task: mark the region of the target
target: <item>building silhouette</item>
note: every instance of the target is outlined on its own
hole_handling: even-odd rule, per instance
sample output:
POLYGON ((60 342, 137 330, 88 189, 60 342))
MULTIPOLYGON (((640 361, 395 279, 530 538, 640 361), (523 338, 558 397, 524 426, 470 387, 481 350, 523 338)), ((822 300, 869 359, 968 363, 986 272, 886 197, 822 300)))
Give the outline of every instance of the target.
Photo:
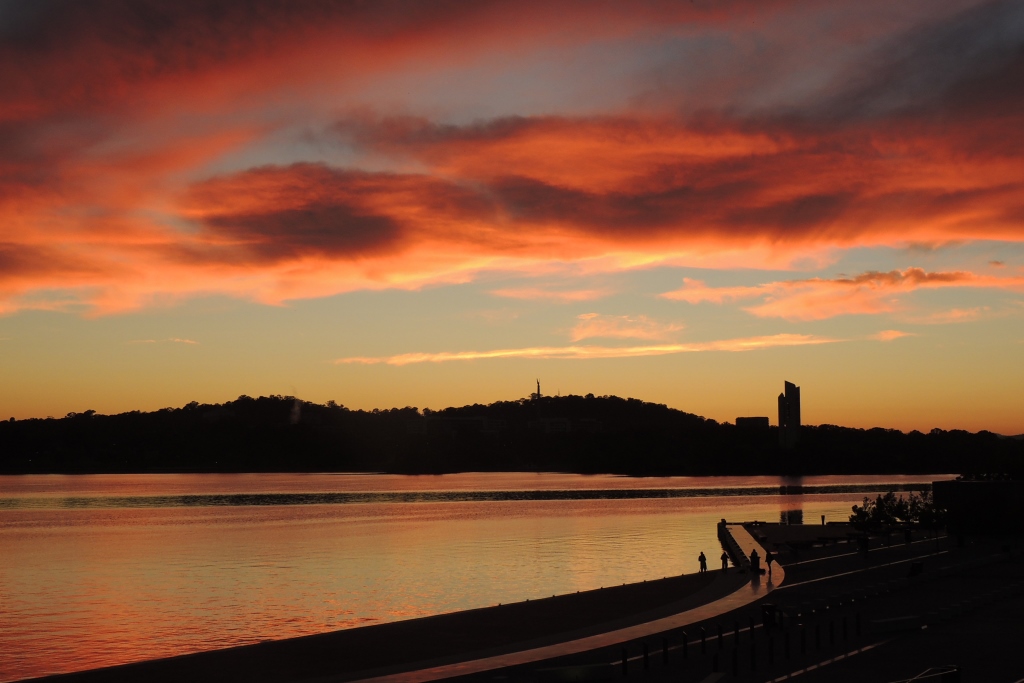
POLYGON ((758 416, 754 417, 737 417, 735 421, 736 427, 747 429, 762 430, 767 430, 770 426, 768 417, 763 417, 758 416))
POLYGON ((779 444, 784 449, 792 449, 799 440, 801 423, 800 388, 790 382, 786 381, 784 385, 784 393, 779 394, 778 401, 779 425, 779 444))

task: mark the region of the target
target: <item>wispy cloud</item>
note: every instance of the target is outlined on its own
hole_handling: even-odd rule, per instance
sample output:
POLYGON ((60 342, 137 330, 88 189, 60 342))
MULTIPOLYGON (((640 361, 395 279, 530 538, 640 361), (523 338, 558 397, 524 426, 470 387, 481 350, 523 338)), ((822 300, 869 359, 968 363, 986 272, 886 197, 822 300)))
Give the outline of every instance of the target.
POLYGON ((916 334, 914 333, 897 330, 884 330, 869 336, 869 339, 880 341, 890 341, 909 336, 916 336, 916 334))
POLYGON ((631 316, 618 316, 587 313, 577 316, 579 321, 573 328, 570 335, 573 342, 589 338, 607 338, 661 340, 669 339, 686 326, 680 323, 663 323, 643 315, 631 316))
POLYGON ((891 313, 901 308, 901 295, 920 289, 955 288, 985 288, 1024 291, 1024 277, 1000 277, 976 274, 968 271, 928 272, 919 268, 909 268, 903 271, 878 272, 871 271, 849 278, 843 277, 832 279, 817 278, 774 282, 752 286, 726 287, 709 287, 701 280, 684 279, 683 288, 661 295, 666 298, 695 304, 705 302, 721 304, 741 300, 762 299, 762 303, 743 307, 747 312, 759 317, 776 317, 794 320, 817 320, 843 315, 891 313))
POLYGON ((549 301, 561 303, 568 303, 597 300, 608 296, 613 293, 610 289, 602 288, 563 290, 549 289, 538 287, 523 287, 521 288, 505 288, 489 291, 493 295, 508 298, 531 300, 549 301))
POLYGON ((164 339, 150 339, 130 340, 128 344, 148 344, 171 343, 176 343, 190 345, 197 345, 200 343, 191 339, 181 338, 168 338, 164 339))
POLYGON ((845 340, 812 335, 794 334, 779 334, 775 335, 683 344, 670 344, 624 347, 590 346, 534 347, 480 351, 443 352, 433 353, 411 353, 380 357, 348 357, 334 360, 334 364, 386 364, 399 366, 426 362, 439 363, 443 362, 511 358, 554 359, 594 359, 639 357, 713 351, 741 352, 776 347, 814 345, 840 342, 845 340))
POLYGON ((979 319, 991 310, 989 306, 981 306, 980 307, 964 308, 955 308, 917 316, 907 317, 907 321, 918 324, 944 324, 970 322, 979 319))

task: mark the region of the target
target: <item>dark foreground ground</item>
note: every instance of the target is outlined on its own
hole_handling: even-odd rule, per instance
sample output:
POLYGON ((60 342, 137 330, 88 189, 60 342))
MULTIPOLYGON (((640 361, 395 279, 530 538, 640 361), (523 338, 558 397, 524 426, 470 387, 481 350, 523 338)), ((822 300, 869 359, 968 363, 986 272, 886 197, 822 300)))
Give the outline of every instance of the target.
POLYGON ((363 678, 409 668, 411 662, 423 667, 531 648, 611 630, 673 614, 713 600, 736 589, 746 580, 737 573, 722 576, 720 571, 667 578, 579 593, 316 635, 33 680, 97 683, 185 681, 245 681, 253 683, 299 681, 330 676, 333 681, 363 678))
MULTIPOLYGON (((1021 539, 965 539, 962 548, 955 539, 916 537, 911 546, 876 538, 866 556, 852 543, 831 541, 826 547, 805 548, 796 555, 785 544, 776 547, 786 568, 786 582, 760 602, 679 631, 669 632, 595 653, 548 662, 546 666, 473 677, 495 683, 555 682, 591 679, 677 683, 727 681, 799 681, 803 683, 892 683, 910 680, 1020 683, 1024 678, 1024 565, 1021 539), (954 665, 960 671, 945 678, 914 678, 927 670, 954 665), (775 605, 778 621, 765 621, 763 604, 775 605), (646 668, 642 654, 645 644, 650 652, 646 668), (702 649, 699 636, 703 629, 708 641, 702 649)), ((773 540, 792 540, 793 531, 773 524, 750 529, 770 548, 773 540)), ((820 535, 842 538, 844 531, 831 526, 820 535)), ((797 536, 816 537, 820 532, 804 527, 797 536)))

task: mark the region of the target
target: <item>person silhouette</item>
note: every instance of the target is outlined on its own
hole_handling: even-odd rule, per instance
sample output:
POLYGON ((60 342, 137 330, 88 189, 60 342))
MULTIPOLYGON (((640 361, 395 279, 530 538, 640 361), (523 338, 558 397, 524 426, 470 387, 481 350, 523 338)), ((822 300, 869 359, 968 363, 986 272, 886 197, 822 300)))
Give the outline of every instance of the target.
POLYGON ((729 556, 724 550, 721 556, 722 568, 722 572, 726 572, 728 568, 729 556))
POLYGON ((765 561, 767 566, 768 573, 769 579, 772 575, 772 565, 775 559, 774 556, 770 550, 766 551, 765 561))
POLYGON ((707 572, 707 560, 705 555, 702 550, 698 558, 700 568, 699 571, 701 573, 707 572))
POLYGON ((751 552, 750 559, 751 571, 755 574, 760 574, 760 557, 755 547, 751 552))

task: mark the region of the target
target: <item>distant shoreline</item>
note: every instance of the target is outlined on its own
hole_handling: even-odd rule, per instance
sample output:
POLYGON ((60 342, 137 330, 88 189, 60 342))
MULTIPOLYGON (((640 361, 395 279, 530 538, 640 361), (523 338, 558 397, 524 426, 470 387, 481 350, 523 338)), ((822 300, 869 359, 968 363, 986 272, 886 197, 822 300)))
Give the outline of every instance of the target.
POLYGON ((189 404, 178 409, 105 415, 88 411, 59 419, 0 421, 0 474, 376 472, 398 474, 440 474, 466 472, 568 472, 582 474, 609 473, 630 476, 793 476, 861 474, 929 474, 935 471, 1001 473, 1024 478, 1024 440, 958 430, 903 433, 892 429, 854 429, 833 425, 801 426, 793 448, 780 446, 778 429, 761 422, 749 427, 723 423, 641 400, 591 395, 533 398, 433 411, 406 408, 367 412, 332 404, 320 405, 280 396, 240 399, 220 405, 189 404))

